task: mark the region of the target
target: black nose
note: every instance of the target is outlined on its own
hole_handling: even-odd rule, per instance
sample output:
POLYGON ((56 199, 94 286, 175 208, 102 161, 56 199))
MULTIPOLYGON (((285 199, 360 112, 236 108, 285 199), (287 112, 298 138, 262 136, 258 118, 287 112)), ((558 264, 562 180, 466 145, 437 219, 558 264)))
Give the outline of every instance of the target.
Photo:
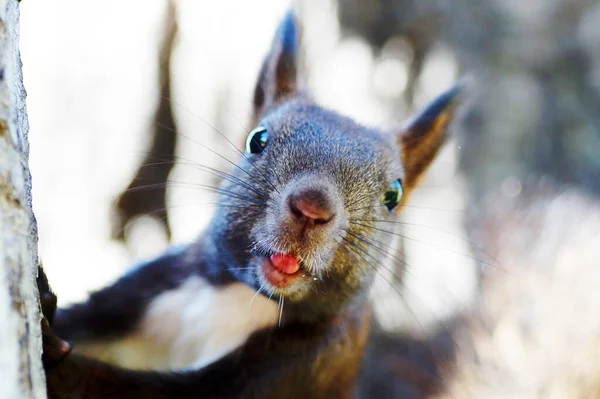
POLYGON ((323 191, 316 189, 311 189, 291 194, 288 198, 288 204, 291 212, 299 223, 306 225, 307 228, 313 228, 316 226, 326 224, 332 220, 335 215, 331 202, 327 199, 327 195, 323 191))

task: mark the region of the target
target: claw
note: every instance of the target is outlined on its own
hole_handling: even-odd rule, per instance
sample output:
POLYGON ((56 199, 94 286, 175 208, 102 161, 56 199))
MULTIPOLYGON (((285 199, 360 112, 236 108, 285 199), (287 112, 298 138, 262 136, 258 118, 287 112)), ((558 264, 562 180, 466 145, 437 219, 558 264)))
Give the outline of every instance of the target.
POLYGON ((42 361, 46 370, 47 371, 59 364, 71 351, 72 347, 68 342, 61 339, 54 333, 47 318, 44 317, 41 322, 42 329, 43 345, 42 361))
POLYGON ((38 268, 37 283, 41 307, 42 312, 43 316, 47 319, 50 325, 53 325, 54 316, 57 308, 57 298, 52 292, 49 285, 48 280, 41 265, 38 268))
POLYGON ((54 367, 58 364, 71 352, 72 348, 68 342, 61 339, 56 335, 52 328, 53 321, 57 306, 57 298, 51 291, 47 278, 41 266, 38 269, 37 282, 39 294, 42 313, 41 325, 43 342, 43 350, 42 359, 44 366, 47 371, 54 367))

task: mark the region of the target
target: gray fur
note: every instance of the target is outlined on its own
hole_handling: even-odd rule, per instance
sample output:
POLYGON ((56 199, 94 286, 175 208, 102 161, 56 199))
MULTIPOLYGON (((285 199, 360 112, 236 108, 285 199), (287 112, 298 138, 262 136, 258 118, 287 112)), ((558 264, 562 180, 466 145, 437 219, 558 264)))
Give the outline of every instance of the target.
POLYGON ((212 248, 221 260, 214 267, 228 269, 236 279, 277 298, 286 298, 284 321, 315 321, 335 317, 353 302, 361 302, 386 254, 381 250, 389 245, 393 236, 378 230, 380 223, 394 218, 381 201, 386 189, 396 179, 405 180, 405 169, 401 161, 410 159, 410 182, 403 192, 408 193, 419 176, 428 166, 445 140, 447 127, 456 105, 455 99, 460 91, 457 87, 445 93, 422 112, 405 128, 393 134, 362 126, 348 118, 319 106, 307 95, 298 64, 298 30, 296 18, 290 13, 282 24, 262 68, 255 92, 254 124, 268 129, 268 144, 262 153, 247 155, 233 172, 234 178, 225 182, 223 188, 228 191, 219 200, 224 206, 217 211, 205 237, 203 248, 212 248), (289 195, 298 195, 309 190, 316 190, 336 213, 332 222, 302 233, 291 217, 287 205, 289 195), (264 259, 275 252, 290 254, 302 259, 302 283, 280 289, 270 288, 261 275, 261 265, 264 259), (439 115, 444 115, 442 127, 435 127, 439 115), (252 188, 235 183, 236 179, 250 184, 252 188))

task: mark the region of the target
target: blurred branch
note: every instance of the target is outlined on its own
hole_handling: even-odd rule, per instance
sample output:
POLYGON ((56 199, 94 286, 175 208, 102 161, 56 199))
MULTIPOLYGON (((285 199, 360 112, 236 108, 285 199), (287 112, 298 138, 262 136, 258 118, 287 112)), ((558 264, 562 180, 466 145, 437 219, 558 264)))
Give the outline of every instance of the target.
POLYGON ((137 216, 148 214, 157 218, 161 223, 170 240, 171 234, 166 203, 167 179, 175 162, 175 153, 177 138, 176 128, 171 103, 172 99, 171 86, 171 59, 178 28, 174 1, 170 0, 167 3, 167 10, 165 14, 165 25, 163 41, 159 55, 159 68, 160 96, 153 120, 152 143, 149 151, 128 187, 119 197, 115 205, 117 213, 113 227, 113 237, 120 240, 125 240, 125 228, 130 221, 137 216))

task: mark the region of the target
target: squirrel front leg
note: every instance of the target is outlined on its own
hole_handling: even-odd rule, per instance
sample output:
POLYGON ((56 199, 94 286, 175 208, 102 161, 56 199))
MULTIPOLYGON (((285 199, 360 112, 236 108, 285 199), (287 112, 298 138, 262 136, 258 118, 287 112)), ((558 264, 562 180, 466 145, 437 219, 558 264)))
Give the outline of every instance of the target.
POLYGON ((363 349, 368 335, 369 313, 363 308, 339 318, 334 324, 312 325, 291 325, 280 328, 262 330, 251 336, 244 345, 208 366, 197 370, 182 372, 157 372, 129 370, 115 366, 72 352, 69 344, 58 337, 51 326, 56 299, 50 291, 41 268, 38 284, 44 317, 42 321, 43 337, 43 361, 46 372, 48 394, 51 399, 124 399, 128 398, 163 399, 171 398, 190 399, 217 398, 221 399, 282 398, 346 399, 350 397, 362 358, 363 349))
MULTIPOLYGON (((71 352, 72 345, 58 337, 52 326, 56 318, 56 310, 57 298, 52 292, 43 269, 39 266, 37 281, 43 318, 41 322, 43 345, 42 361, 46 372, 47 394, 50 399, 101 398, 112 398, 116 399, 134 397, 142 397, 150 399, 167 398, 171 395, 161 395, 159 390, 155 391, 151 389, 155 384, 145 382, 144 375, 152 373, 142 373, 130 375, 127 371, 71 352), (148 388, 149 392, 142 392, 148 388)), ((76 335, 94 335, 99 333, 93 327, 89 329, 82 325, 76 325, 85 317, 97 316, 98 309, 94 309, 94 301, 89 301, 84 304, 79 305, 78 312, 82 309, 90 309, 89 313, 83 312, 80 317, 72 316, 68 310, 62 313, 62 328, 72 332, 76 335)), ((119 283, 102 291, 103 295, 114 290, 119 283)))
POLYGON ((156 372, 129 370, 111 365, 74 353, 66 353, 56 348, 62 342, 49 329, 45 335, 44 351, 57 356, 44 358, 49 397, 55 399, 123 399, 130 398, 163 399, 171 398, 186 399, 274 399, 278 398, 349 399, 353 391, 354 381, 360 363, 361 351, 356 349, 353 332, 340 333, 330 329, 317 329, 293 326, 260 332, 251 337, 244 346, 202 369, 182 372, 156 372))
POLYGON ((186 271, 182 264, 183 251, 173 251, 149 262, 143 264, 121 278, 111 285, 91 294, 85 302, 75 304, 63 309, 58 309, 51 323, 58 335, 67 340, 92 342, 99 340, 117 338, 124 336, 136 327, 154 297, 165 291, 175 288, 185 279, 186 275, 194 272, 190 270, 186 271))

